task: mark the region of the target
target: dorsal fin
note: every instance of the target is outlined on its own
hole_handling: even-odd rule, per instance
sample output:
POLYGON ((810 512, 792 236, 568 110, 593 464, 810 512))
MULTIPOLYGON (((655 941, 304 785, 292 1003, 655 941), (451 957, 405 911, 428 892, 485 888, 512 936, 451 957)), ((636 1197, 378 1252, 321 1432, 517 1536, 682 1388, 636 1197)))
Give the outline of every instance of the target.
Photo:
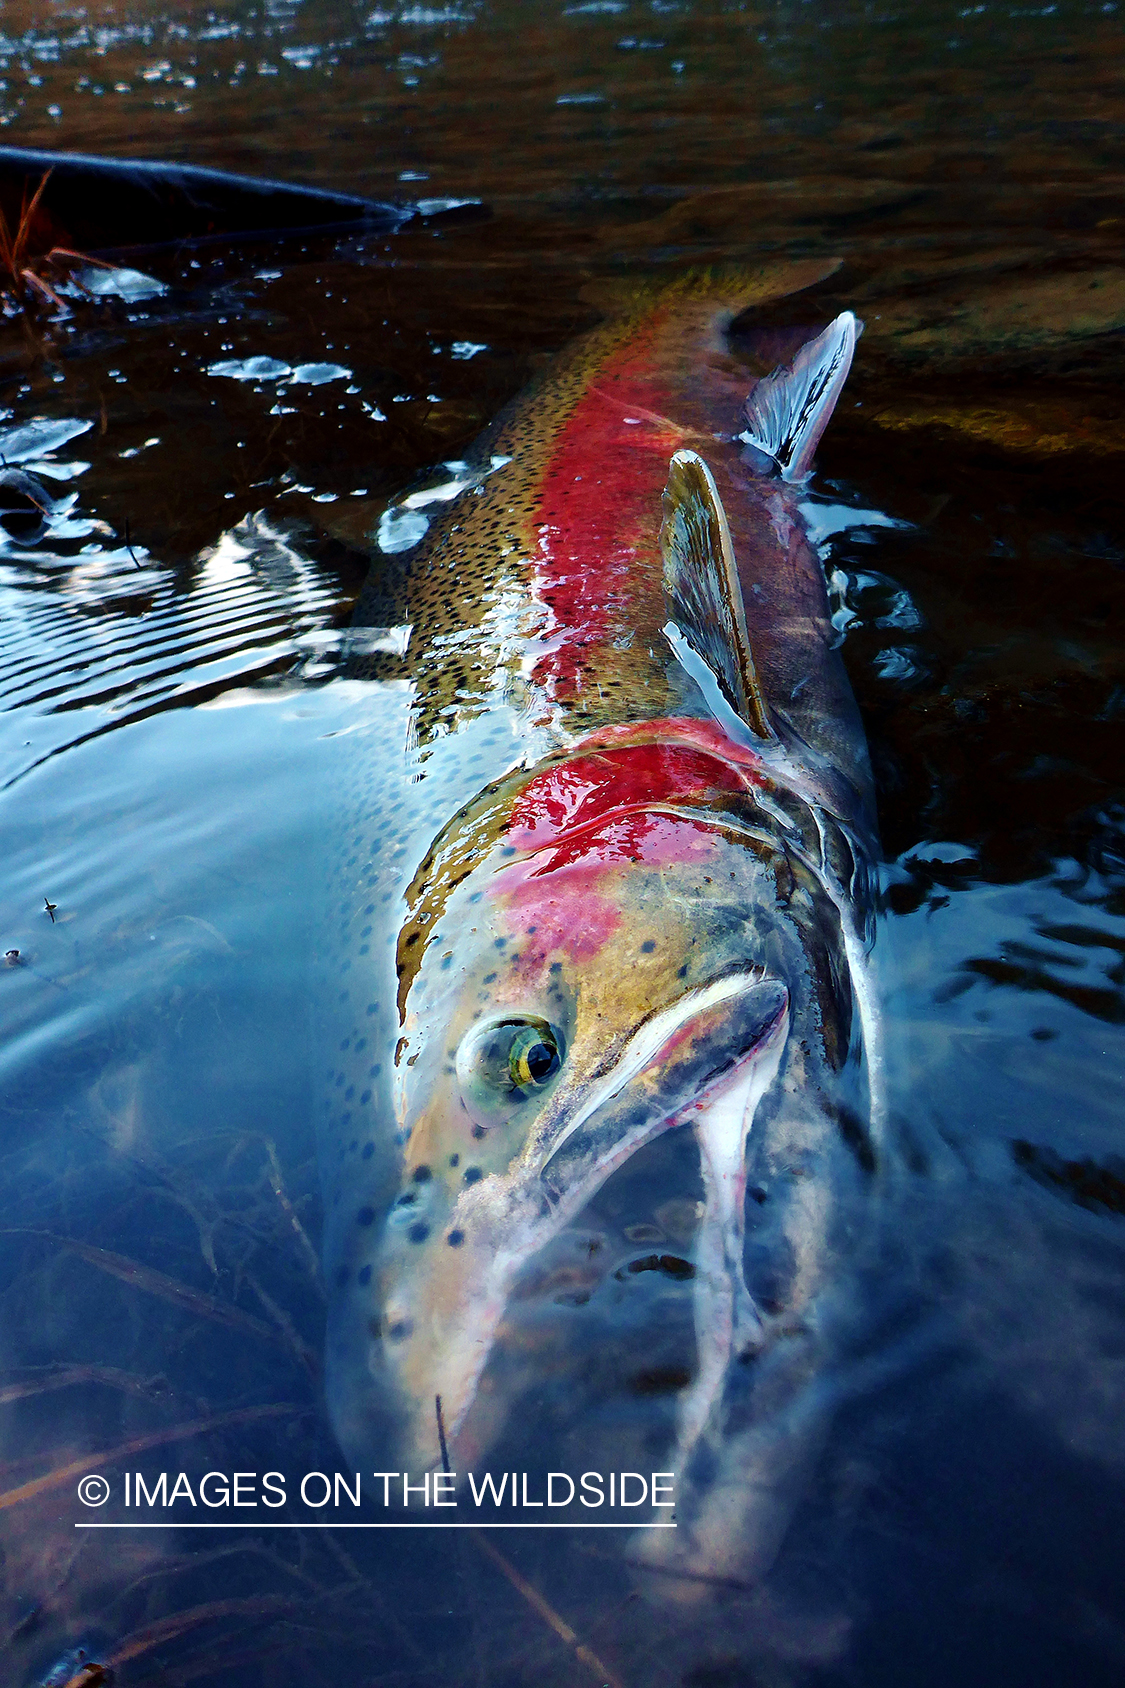
POLYGON ((692 647, 711 669, 732 708, 765 740, 773 737, 752 661, 743 600, 727 521, 713 477, 704 460, 690 450, 680 450, 672 457, 663 502, 663 520, 660 533, 665 593, 670 614, 692 647))
POLYGON ((784 480, 794 482, 807 478, 814 453, 850 369, 856 341, 863 327, 849 310, 837 317, 821 334, 805 344, 788 364, 780 366, 756 385, 745 402, 743 417, 746 427, 738 438, 775 461, 784 480))

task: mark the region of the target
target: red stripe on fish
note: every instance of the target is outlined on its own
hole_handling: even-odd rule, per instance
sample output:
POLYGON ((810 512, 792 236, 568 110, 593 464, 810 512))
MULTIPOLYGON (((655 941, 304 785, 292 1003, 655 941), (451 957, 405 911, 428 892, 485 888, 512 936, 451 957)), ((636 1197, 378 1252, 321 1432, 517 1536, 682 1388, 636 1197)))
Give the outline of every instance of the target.
POLYGON ((644 813, 666 804, 707 803, 763 783, 759 758, 750 750, 734 744, 714 723, 678 718, 604 730, 579 743, 574 756, 549 767, 526 785, 513 805, 507 829, 507 842, 521 852, 534 852, 604 827, 611 819, 644 813))
POLYGON ((575 746, 575 754, 586 753, 596 748, 653 742, 693 745, 744 769, 748 786, 764 784, 762 757, 751 746, 732 739, 715 719, 680 716, 622 723, 600 728, 584 736, 575 746))
POLYGON ((670 405, 670 396, 654 376, 656 334, 663 315, 656 312, 601 366, 575 405, 543 471, 534 526, 539 530, 534 562, 536 594, 552 613, 556 632, 534 669, 532 679, 555 697, 571 698, 584 688, 597 645, 619 637, 629 624, 629 606, 638 602, 635 577, 659 578, 660 497, 671 455, 683 444, 683 433, 662 414, 670 405))

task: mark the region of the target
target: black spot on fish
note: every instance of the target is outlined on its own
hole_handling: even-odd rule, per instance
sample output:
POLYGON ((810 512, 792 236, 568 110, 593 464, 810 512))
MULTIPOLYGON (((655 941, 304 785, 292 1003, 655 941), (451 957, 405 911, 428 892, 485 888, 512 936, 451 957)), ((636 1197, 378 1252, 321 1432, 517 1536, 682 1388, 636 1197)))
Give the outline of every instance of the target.
POLYGON ((1125 1163, 1119 1157, 1109 1156, 1101 1163, 1087 1157, 1080 1160, 1066 1160, 1050 1148, 1033 1144, 1025 1140, 1013 1140, 1011 1149, 1016 1165, 1052 1194, 1065 1197, 1091 1212, 1125 1214, 1125 1163))
POLYGON ((362 1227, 368 1227, 373 1223, 375 1216, 375 1210, 370 1206, 365 1206, 359 1210, 357 1217, 357 1223, 362 1227))
POLYGON ((649 954, 655 950, 655 940, 647 940, 641 944, 641 953, 649 954))
POLYGON ((694 1264, 674 1256, 653 1254, 627 1263, 625 1270, 616 1274, 617 1278, 622 1278, 627 1274, 637 1274, 649 1271, 658 1271, 674 1279, 681 1280, 692 1279, 695 1274, 694 1264))
POLYGON ((473 1124, 471 1133, 474 1138, 479 1140, 484 1137, 485 1133, 484 1128, 478 1124, 473 1124))
POLYGON ((370 1089, 366 1089, 361 1093, 360 1100, 360 1105, 364 1106, 368 1104, 371 1097, 371 1093, 370 1089))
POLYGON ((370 1159, 374 1152, 374 1141, 369 1141, 364 1146, 362 1153, 362 1158, 366 1160, 370 1159))
POLYGON ((415 1183, 420 1184, 424 1184, 428 1182, 432 1179, 432 1170, 428 1165, 420 1164, 414 1170, 412 1175, 415 1183))
POLYGON ((869 1133, 864 1123, 856 1113, 845 1105, 841 1105, 838 1111, 838 1120, 841 1136, 863 1170, 870 1173, 876 1170, 876 1157, 869 1133))
POLYGON ((361 1268, 357 1275, 357 1280, 360 1285, 365 1286, 370 1282, 372 1271, 372 1266, 369 1263, 361 1268))
POLYGON ((677 977, 682 979, 687 976, 688 970, 688 966, 685 962, 677 971, 677 977))
POLYGON ((429 1234, 430 1228, 424 1221, 418 1221, 410 1226, 408 1232, 409 1240, 415 1244, 420 1244, 426 1240, 429 1234))
POLYGON ((498 975, 494 972, 486 976, 483 981, 484 985, 488 985, 496 981, 498 975))
POLYGON ((455 1248, 461 1246, 464 1240, 464 1232, 456 1228, 448 1234, 447 1241, 450 1246, 455 1248))
POLYGON ((454 1153, 449 1158, 449 1163, 451 1167, 457 1167, 461 1158, 458 1153, 454 1153))
POLYGON ((397 1201, 396 1205, 400 1207, 408 1207, 414 1205, 417 1200, 416 1192, 408 1191, 400 1195, 397 1201))
POLYGON ((562 962, 553 962, 549 968, 549 972, 553 975, 561 974, 562 970, 562 962))
POLYGON ((673 1393, 685 1388, 690 1382, 692 1374, 688 1369, 669 1366, 641 1371, 630 1380, 628 1386, 633 1393, 645 1396, 654 1396, 673 1393))
POLYGON ((464 1175, 464 1182, 467 1184, 472 1184, 482 1179, 484 1175, 481 1169, 475 1166, 471 1166, 466 1168, 464 1175))
POLYGON ((387 1332, 388 1339, 395 1342, 404 1341, 412 1335, 413 1329, 412 1320, 398 1320, 389 1326, 387 1332))
POLYGON ((494 946, 498 949, 502 949, 506 947, 509 940, 507 937, 499 937, 494 940, 494 946))

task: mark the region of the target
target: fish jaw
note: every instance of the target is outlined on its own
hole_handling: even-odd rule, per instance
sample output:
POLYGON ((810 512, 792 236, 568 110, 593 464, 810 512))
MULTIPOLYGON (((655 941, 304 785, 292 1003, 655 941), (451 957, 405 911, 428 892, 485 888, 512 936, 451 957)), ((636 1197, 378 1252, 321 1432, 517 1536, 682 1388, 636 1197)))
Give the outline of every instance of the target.
MULTIPOLYGON (((418 1199, 391 1210, 379 1273, 384 1310, 368 1361, 372 1374, 399 1404, 405 1446, 401 1456, 418 1467, 434 1464, 439 1447, 436 1400, 440 1400, 443 1429, 458 1461, 478 1458, 494 1429, 488 1404, 471 1411, 514 1283, 528 1262, 580 1211, 610 1174, 648 1140, 704 1111, 731 1110, 763 1095, 777 1069, 789 1028, 789 994, 781 982, 747 971, 723 976, 644 1022, 609 1070, 568 1116, 565 1106, 552 1110, 554 1123, 535 1132, 507 1170, 476 1180, 449 1202, 437 1180, 425 1181, 433 1196, 420 1221, 418 1199)), ((731 1128, 741 1145, 747 1127, 740 1115, 731 1128)))

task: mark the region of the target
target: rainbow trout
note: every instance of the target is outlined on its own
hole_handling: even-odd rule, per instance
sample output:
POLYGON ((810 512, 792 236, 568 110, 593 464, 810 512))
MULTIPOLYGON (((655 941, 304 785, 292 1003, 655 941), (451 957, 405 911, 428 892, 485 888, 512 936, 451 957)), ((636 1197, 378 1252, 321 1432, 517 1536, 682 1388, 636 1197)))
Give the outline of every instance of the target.
POLYGON ((575 345, 494 426, 450 486, 402 500, 394 519, 441 506, 412 557, 409 575, 411 788, 393 802, 371 798, 348 870, 343 1001, 354 1009, 325 1122, 330 1280, 329 1399, 343 1447, 417 1473, 439 1461, 438 1398, 454 1470, 470 1470, 499 1432, 497 1396, 480 1388, 517 1277, 627 1159, 659 1133, 687 1124, 697 1141, 706 1204, 694 1250, 695 1373, 679 1397, 676 1471, 708 1470, 693 1507, 682 1491, 678 1520, 714 1558, 749 1472, 792 1463, 781 1443, 815 1372, 816 1334, 846 1239, 859 1221, 877 1150, 876 1025, 863 970, 874 826, 865 740, 830 629, 823 569, 800 514, 813 452, 847 375, 859 325, 847 312, 756 382, 726 345, 732 312, 807 285, 824 271, 793 263, 752 275, 693 277, 638 299, 575 345), (743 1266, 747 1245, 774 1261, 769 1294, 750 1295, 743 1266), (379 912, 402 915, 393 950, 370 936, 379 912), (734 1460, 715 1462, 726 1438, 738 1444, 734 1460))

